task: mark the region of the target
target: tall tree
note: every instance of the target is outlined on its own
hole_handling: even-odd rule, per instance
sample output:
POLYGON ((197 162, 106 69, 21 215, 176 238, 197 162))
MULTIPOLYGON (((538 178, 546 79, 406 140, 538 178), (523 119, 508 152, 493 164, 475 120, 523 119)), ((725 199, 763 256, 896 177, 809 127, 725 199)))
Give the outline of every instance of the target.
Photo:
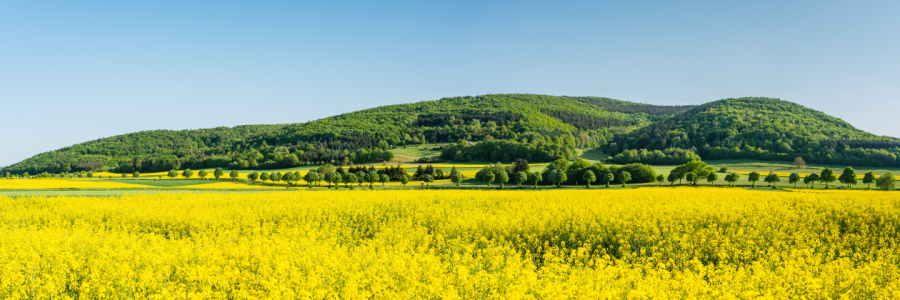
POLYGON ((594 173, 590 170, 587 170, 583 173, 582 180, 586 182, 586 187, 589 188, 591 187, 591 183, 595 181, 596 181, 596 177, 594 173))
POLYGON ((515 181, 517 184, 517 186, 521 188, 523 183, 527 181, 528 179, 528 177, 525 171, 519 171, 515 173, 515 181))
POLYGON ((484 175, 481 176, 482 180, 489 186, 491 186, 491 182, 494 182, 494 173, 492 172, 485 172, 484 175))
POLYGON ((754 171, 754 172, 749 173, 748 177, 748 181, 750 181, 752 185, 752 188, 755 188, 755 182, 759 181, 760 177, 760 175, 759 173, 754 171))
POLYGON ((768 183, 770 183, 773 189, 776 188, 777 183, 782 181, 781 180, 780 178, 777 174, 773 173, 770 173, 766 178, 768 183))
POLYGON ((432 175, 428 174, 424 176, 423 181, 427 184, 425 185, 429 185, 434 182, 434 177, 432 175))
POLYGON ((796 168, 804 168, 806 164, 802 157, 796 157, 793 163, 796 168))
POLYGON ((537 189, 538 184, 543 180, 542 178, 542 174, 539 172, 534 172, 529 175, 529 180, 534 184, 534 188, 537 189))
POLYGON ((866 189, 871 189, 871 184, 876 182, 875 181, 877 180, 873 172, 870 171, 865 174, 863 179, 863 183, 868 185, 868 188, 866 189))
POLYGON ((217 182, 218 180, 219 182, 220 177, 224 176, 224 172, 222 168, 221 167, 217 167, 214 172, 214 174, 213 174, 217 182))
POLYGON ((357 183, 358 179, 356 175, 352 173, 348 172, 342 174, 343 180, 345 184, 345 186, 350 186, 353 184, 357 183))
POLYGON ((256 172, 252 172, 252 173, 248 175, 248 179, 250 179, 251 183, 253 183, 259 178, 260 174, 256 172))
MULTIPOLYGON (((606 173, 604 176, 603 180, 605 184, 605 187, 608 188, 610 187, 610 182, 611 182, 615 180, 615 175, 614 177, 613 173, 606 173)), ((672 176, 674 176, 673 174, 672 176)))
POLYGON ((695 183, 698 177, 696 173, 692 172, 688 172, 686 173, 685 174, 685 179, 694 185, 696 185, 695 183))
POLYGON ((661 174, 657 176, 656 180, 659 184, 660 187, 665 180, 666 182, 666 177, 663 175, 661 174))
MULTIPOLYGON (((229 175, 232 179, 233 183, 239 176, 239 172, 236 170, 232 170, 229 175)), ((297 177, 297 181, 299 181, 299 176, 294 175, 297 177)))
POLYGON ((371 190, 374 186, 374 182, 377 182, 380 178, 380 177, 375 170, 370 170, 366 175, 365 180, 369 185, 371 190))
POLYGON ((828 189, 828 184, 835 181, 837 179, 832 169, 828 168, 825 168, 821 173, 819 176, 819 181, 825 183, 825 189, 828 189))
POLYGON ((790 184, 794 184, 794 187, 795 189, 797 184, 800 180, 800 175, 797 173, 791 173, 789 176, 789 182, 790 184))
POLYGON ((288 172, 284 174, 283 175, 281 179, 287 183, 287 184, 289 188, 291 186, 293 181, 294 181, 294 175, 292 172, 288 172))
POLYGON ((459 186, 463 178, 462 177, 462 173, 461 175, 458 171, 457 173, 455 173, 450 176, 451 182, 455 184, 457 186, 459 186))
POLYGON ((182 174, 183 177, 185 177, 185 179, 190 179, 193 175, 193 171, 192 173, 191 169, 186 169, 182 174))
POLYGON ((715 182, 718 180, 718 176, 714 171, 707 176, 707 180, 711 185, 715 186, 715 182))
POLYGON ((626 187, 626 183, 632 179, 630 173, 626 171, 622 171, 618 176, 619 181, 622 183, 622 187, 626 187))
POLYGON ((504 188, 504 184, 509 181, 509 176, 507 172, 505 171, 501 171, 496 174, 496 178, 495 180, 500 183, 500 188, 502 189, 504 188))
POLYGON ((815 183, 820 181, 820 177, 818 174, 812 173, 807 176, 811 182, 810 183, 810 187, 813 188, 815 183))
POLYGON ((385 183, 390 181, 390 177, 386 174, 380 174, 379 181, 384 187, 385 183))
POLYGON ((208 174, 205 170, 201 170, 199 171, 198 172, 198 177, 201 179, 205 179, 208 174))
POLYGON ((853 185, 858 183, 857 176, 854 169, 852 167, 848 166, 843 170, 843 171, 839 178, 840 182, 848 185, 848 188, 852 188, 853 185))
POLYGON ((339 188, 339 186, 342 182, 343 184, 343 177, 342 173, 336 172, 335 171, 332 178, 332 182, 335 184, 335 188, 339 188))
POLYGON ((670 185, 674 186, 674 183, 679 180, 678 176, 679 175, 674 172, 670 172, 668 176, 667 177, 667 181, 670 182, 670 185))
POLYGON ((895 178, 893 174, 889 172, 888 172, 879 177, 876 182, 876 186, 880 189, 883 190, 894 190, 895 188, 895 178))

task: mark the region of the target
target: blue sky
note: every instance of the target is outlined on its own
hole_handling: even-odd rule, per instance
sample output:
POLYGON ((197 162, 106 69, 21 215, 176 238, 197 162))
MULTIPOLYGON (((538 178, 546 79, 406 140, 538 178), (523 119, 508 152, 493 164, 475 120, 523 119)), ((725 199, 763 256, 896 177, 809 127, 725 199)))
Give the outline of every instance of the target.
POLYGON ((248 124, 296 123, 375 106, 438 99, 442 97, 496 93, 526 93, 607 97, 653 104, 698 104, 724 98, 748 96, 776 97, 798 103, 844 119, 861 129, 881 135, 900 136, 900 1, 545 1, 307 1, 0 1, 0 119, 5 126, 0 131, 0 167, 39 153, 94 139, 141 130, 202 128, 248 124))

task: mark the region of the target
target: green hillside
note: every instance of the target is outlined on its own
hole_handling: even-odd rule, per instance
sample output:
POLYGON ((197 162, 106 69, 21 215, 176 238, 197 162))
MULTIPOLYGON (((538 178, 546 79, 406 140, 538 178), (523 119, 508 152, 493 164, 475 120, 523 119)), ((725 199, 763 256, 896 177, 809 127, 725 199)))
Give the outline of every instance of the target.
POLYGON ((800 156, 807 162, 812 163, 864 166, 899 166, 900 142, 895 138, 877 136, 857 129, 841 120, 791 102, 769 98, 738 98, 714 101, 675 115, 665 120, 626 134, 617 135, 605 149, 613 155, 612 161, 658 163, 652 152, 664 152, 676 149, 690 149, 704 159, 732 159, 741 158, 765 160, 791 161, 800 156))
MULTIPOLYGON (((499 147, 514 147, 525 152, 522 156, 538 160, 550 160, 560 157, 573 157, 575 148, 593 148, 604 146, 614 133, 624 133, 638 129, 690 107, 660 107, 604 98, 506 94, 447 98, 431 101, 378 107, 344 114, 304 123, 275 125, 257 125, 182 131, 158 130, 140 132, 100 139, 40 154, 3 169, 14 174, 49 172, 53 173, 111 168, 121 172, 151 172, 190 167, 194 169, 216 167, 243 169, 266 169, 325 163, 341 164, 388 161, 392 156, 386 149, 426 143, 487 141, 499 147)), ((501 160, 505 157, 487 153, 474 153, 465 159, 501 160)))
POLYGON ((861 131, 840 120, 790 102, 766 98, 725 99, 698 106, 658 106, 597 97, 576 97, 521 94, 501 94, 446 98, 438 100, 378 107, 296 124, 256 125, 180 131, 160 130, 138 132, 95 140, 40 154, 3 169, 2 173, 23 174, 54 173, 108 169, 120 172, 153 172, 187 168, 275 169, 328 163, 342 165, 391 161, 395 156, 390 150, 436 143, 444 144, 436 160, 510 162, 521 157, 535 163, 575 157, 579 149, 598 149, 613 155, 611 161, 622 163, 678 164, 701 157, 705 159, 751 159, 789 161, 800 155, 809 163, 894 167, 899 166, 900 144, 897 139, 877 136, 861 131))

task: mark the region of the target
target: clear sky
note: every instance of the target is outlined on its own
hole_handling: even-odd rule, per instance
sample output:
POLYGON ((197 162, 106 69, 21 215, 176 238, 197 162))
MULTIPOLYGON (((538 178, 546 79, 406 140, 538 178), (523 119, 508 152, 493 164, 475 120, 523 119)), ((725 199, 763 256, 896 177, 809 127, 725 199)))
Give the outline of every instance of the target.
POLYGON ((94 139, 141 130, 202 128, 248 124, 296 123, 375 106, 439 99, 443 97, 500 93, 526 93, 606 97, 653 104, 698 104, 724 98, 748 96, 774 97, 796 102, 848 121, 864 131, 900 137, 900 1, 433 1, 76 1, 0 0, 0 166, 12 164, 35 154, 94 139))

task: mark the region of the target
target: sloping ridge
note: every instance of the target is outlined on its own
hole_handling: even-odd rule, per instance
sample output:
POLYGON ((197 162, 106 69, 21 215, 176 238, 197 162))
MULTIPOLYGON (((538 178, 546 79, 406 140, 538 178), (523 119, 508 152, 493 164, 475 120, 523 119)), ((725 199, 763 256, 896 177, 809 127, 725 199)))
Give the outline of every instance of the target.
POLYGON ((48 172, 54 173, 114 167, 121 171, 163 171, 175 168, 205 168, 218 167, 242 169, 276 168, 333 162, 369 163, 384 160, 387 148, 438 142, 479 141, 491 139, 507 140, 512 143, 531 143, 533 148, 552 142, 562 147, 599 148, 615 154, 624 149, 694 149, 705 158, 752 158, 770 160, 786 160, 801 155, 811 162, 836 163, 855 162, 864 165, 899 166, 900 144, 897 139, 877 136, 864 132, 841 120, 790 102, 769 98, 741 98, 720 100, 697 106, 658 106, 598 97, 553 96, 528 94, 494 94, 488 95, 443 98, 438 100, 382 106, 343 114, 303 123, 271 125, 250 125, 192 130, 155 130, 138 132, 99 139, 39 154, 3 169, 14 174, 48 172))
MULTIPOLYGON (((650 124, 668 116, 652 110, 655 106, 604 98, 553 96, 526 94, 495 94, 478 96, 453 97, 430 101, 382 106, 338 115, 303 123, 271 125, 250 125, 191 130, 159 130, 143 131, 94 140, 39 154, 2 170, 15 173, 65 172, 132 165, 122 170, 156 171, 188 167, 273 168, 293 164, 280 161, 291 154, 297 155, 300 164, 329 162, 333 160, 340 160, 361 149, 384 151, 387 145, 391 147, 426 142, 455 142, 461 139, 479 141, 487 137, 503 139, 523 134, 548 137, 585 132, 591 142, 605 140, 607 132, 627 132, 650 124)), ((353 162, 364 163, 372 160, 361 159, 353 162)))
POLYGON ((772 98, 745 97, 719 100, 704 104, 643 128, 616 137, 614 150, 635 149, 662 150, 670 148, 692 149, 705 159, 747 158, 769 160, 790 160, 802 156, 808 162, 843 164, 890 166, 898 165, 896 154, 888 153, 893 149, 900 146, 900 140, 890 137, 879 136, 857 129, 845 121, 795 103, 772 98))

